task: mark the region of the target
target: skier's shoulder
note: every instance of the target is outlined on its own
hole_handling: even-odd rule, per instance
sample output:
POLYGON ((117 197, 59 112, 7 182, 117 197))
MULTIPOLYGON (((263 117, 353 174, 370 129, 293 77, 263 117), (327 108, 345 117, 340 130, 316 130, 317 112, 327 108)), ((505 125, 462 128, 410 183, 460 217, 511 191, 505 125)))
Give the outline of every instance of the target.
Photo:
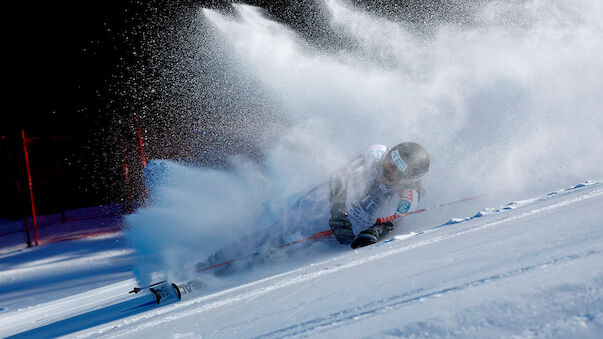
POLYGON ((382 156, 386 153, 388 149, 387 146, 380 144, 373 144, 364 149, 360 154, 364 157, 369 160, 380 160, 382 156))
POLYGON ((347 169, 351 171, 357 170, 361 168, 369 168, 380 159, 387 152, 387 146, 377 144, 367 147, 360 152, 355 154, 347 164, 347 169))

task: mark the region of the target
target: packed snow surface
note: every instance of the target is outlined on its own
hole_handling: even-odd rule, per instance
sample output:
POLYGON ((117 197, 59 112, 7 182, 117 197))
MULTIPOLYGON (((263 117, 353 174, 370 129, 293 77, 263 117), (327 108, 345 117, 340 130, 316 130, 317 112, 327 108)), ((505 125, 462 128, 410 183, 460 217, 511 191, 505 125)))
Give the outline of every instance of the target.
POLYGON ((367 337, 468 337, 601 337, 603 330, 603 183, 591 181, 539 197, 520 200, 495 208, 480 209, 468 216, 454 216, 439 224, 425 225, 375 245, 355 250, 342 246, 318 242, 309 247, 290 249, 289 255, 240 266, 223 278, 210 273, 194 275, 206 286, 178 301, 157 305, 148 290, 135 295, 127 293, 136 284, 128 270, 132 254, 118 235, 53 244, 38 248, 15 251, 0 255, 0 337, 46 337, 50 336, 158 338, 235 337, 367 337))

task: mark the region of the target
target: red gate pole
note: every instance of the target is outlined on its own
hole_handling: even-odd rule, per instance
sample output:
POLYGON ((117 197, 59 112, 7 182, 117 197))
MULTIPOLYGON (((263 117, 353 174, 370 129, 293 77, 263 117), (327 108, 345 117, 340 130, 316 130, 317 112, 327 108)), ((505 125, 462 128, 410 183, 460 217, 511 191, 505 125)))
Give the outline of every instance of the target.
POLYGON ((13 159, 11 152, 8 146, 8 142, 6 136, 2 136, 2 140, 4 141, 5 151, 7 155, 8 161, 13 179, 15 183, 19 199, 22 204, 23 212, 24 227, 26 235, 26 243, 28 247, 32 247, 32 244, 30 236, 29 226, 28 222, 27 209, 21 186, 21 183, 17 177, 13 159))
POLYGON ((33 192, 33 188, 29 161, 27 149, 27 140, 24 133, 24 130, 22 130, 22 135, 25 159, 28 178, 30 197, 32 210, 33 228, 34 237, 35 245, 38 246, 39 242, 38 243, 37 225, 37 221, 36 217, 34 197, 33 192))
POLYGON ((142 167, 145 168, 147 163, 145 155, 143 141, 142 137, 141 128, 139 120, 138 114, 136 114, 136 118, 138 133, 139 145, 141 152, 141 157, 142 167))

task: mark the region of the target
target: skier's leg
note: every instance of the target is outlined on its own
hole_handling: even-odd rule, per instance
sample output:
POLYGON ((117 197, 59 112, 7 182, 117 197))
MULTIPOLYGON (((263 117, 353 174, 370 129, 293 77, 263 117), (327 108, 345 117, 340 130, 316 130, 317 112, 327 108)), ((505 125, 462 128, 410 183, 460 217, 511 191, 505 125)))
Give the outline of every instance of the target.
POLYGON ((283 215, 271 225, 265 229, 245 236, 215 253, 206 261, 198 265, 198 268, 208 267, 214 265, 226 262, 230 260, 253 256, 253 254, 269 253, 271 251, 279 248, 285 244, 293 242, 305 237, 309 237, 316 232, 323 231, 328 229, 328 184, 323 184, 310 191, 300 198, 294 205, 287 209, 283 215))
POLYGON ((293 242, 302 238, 311 237, 314 233, 324 231, 329 229, 328 223, 329 217, 328 188, 328 183, 316 187, 301 198, 290 208, 286 211, 276 224, 274 228, 271 228, 269 233, 280 240, 283 244, 293 242))

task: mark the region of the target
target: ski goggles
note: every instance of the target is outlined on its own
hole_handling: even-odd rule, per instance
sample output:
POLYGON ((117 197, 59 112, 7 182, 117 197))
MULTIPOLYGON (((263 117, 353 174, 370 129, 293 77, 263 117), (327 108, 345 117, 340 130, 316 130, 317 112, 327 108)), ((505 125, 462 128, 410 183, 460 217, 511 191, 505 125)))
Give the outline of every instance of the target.
POLYGON ((418 173, 409 177, 405 176, 405 172, 411 172, 407 170, 403 172, 402 168, 406 169, 408 166, 400 157, 399 153, 396 150, 395 153, 386 153, 378 163, 377 169, 379 181, 389 186, 406 183, 412 183, 417 181, 427 172, 418 173))

